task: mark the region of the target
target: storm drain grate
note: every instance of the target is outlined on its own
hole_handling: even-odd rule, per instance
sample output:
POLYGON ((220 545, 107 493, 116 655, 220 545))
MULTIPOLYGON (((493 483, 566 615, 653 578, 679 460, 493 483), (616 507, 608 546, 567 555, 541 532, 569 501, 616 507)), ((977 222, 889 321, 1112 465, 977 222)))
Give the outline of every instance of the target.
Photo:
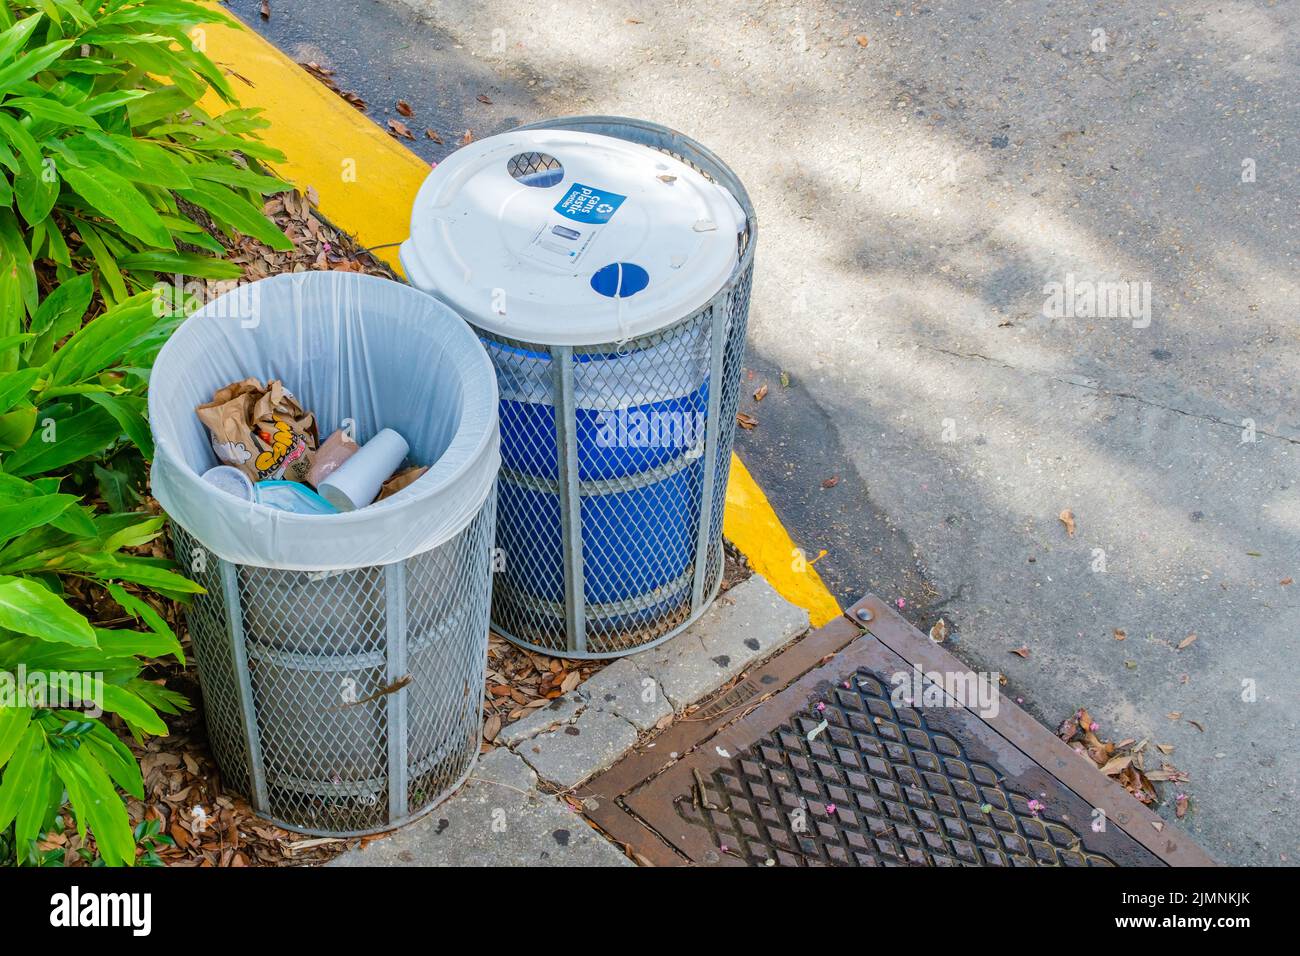
POLYGON ((919 674, 970 675, 970 671, 873 597, 849 611, 868 610, 868 634, 841 618, 752 673, 747 679, 588 785, 581 795, 593 820, 644 862, 784 866, 1150 866, 1212 862, 1192 842, 1131 798, 1008 700, 971 709, 931 685, 923 700, 912 700, 919 674))

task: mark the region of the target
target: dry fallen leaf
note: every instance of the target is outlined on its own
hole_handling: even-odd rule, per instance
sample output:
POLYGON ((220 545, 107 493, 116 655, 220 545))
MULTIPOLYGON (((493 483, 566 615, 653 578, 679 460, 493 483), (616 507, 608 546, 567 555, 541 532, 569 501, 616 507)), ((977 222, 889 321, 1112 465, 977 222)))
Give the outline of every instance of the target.
POLYGON ((839 476, 832 476, 822 481, 821 486, 824 489, 829 489, 834 487, 838 484, 840 480, 839 476))
POLYGON ((388 119, 387 125, 391 133, 399 137, 413 140, 415 137, 408 127, 403 123, 395 119, 388 119))
POLYGON ((1188 719, 1188 723, 1195 727, 1198 731, 1203 733, 1205 729, 1203 725, 1196 720, 1188 719))
POLYGON ((1167 718, 1171 720, 1176 721, 1182 718, 1182 712, 1173 711, 1166 714, 1167 718))
POLYGON ((269 0, 262 0, 260 7, 260 15, 263 20, 269 20, 271 16, 271 8, 269 0))
POLYGON ((425 133, 426 138, 427 138, 438 144, 443 144, 443 138, 435 130, 426 128, 425 133))
POLYGON ((1189 803, 1189 798, 1184 794, 1178 794, 1175 800, 1175 812, 1176 818, 1180 819, 1184 818, 1187 812, 1189 803))
POLYGON ((857 43, 860 47, 867 47, 869 43, 869 38, 865 35, 859 35, 855 38, 857 43))
POLYGON ((496 714, 492 714, 484 723, 483 738, 490 742, 494 740, 500 731, 502 724, 500 716, 496 714))
POLYGON ((1287 577, 1280 580, 1279 584, 1282 586, 1288 586, 1294 584, 1294 579, 1291 577, 1287 577))
POLYGON ((476 98, 480 103, 487 105, 491 105, 493 101, 485 94, 479 93, 476 98))
POLYGON ((1075 519, 1072 510, 1066 509, 1060 512, 1058 518, 1063 524, 1069 536, 1074 537, 1076 528, 1075 519))
POLYGON ((1027 659, 1030 655, 1030 649, 1026 646, 1022 645, 1022 647, 1011 650, 1011 653, 1027 659))
POLYGON ((750 430, 756 427, 759 423, 755 417, 743 412, 737 412, 736 417, 737 424, 743 429, 750 430))
POLYGON ((1197 636, 1195 633, 1191 633, 1177 645, 1177 649, 1182 650, 1188 647, 1197 640, 1197 636))
POLYGON ((941 643, 945 641, 949 631, 948 625, 942 617, 931 628, 929 634, 930 638, 937 643, 941 643))
POLYGON ((1133 754, 1120 755, 1111 759, 1100 768, 1102 773, 1108 776, 1113 776, 1118 774, 1129 767, 1133 760, 1133 754))
POLYGON ((474 133, 470 130, 466 130, 459 141, 461 146, 468 145, 474 141, 474 133))
POLYGON ((1164 828, 1163 822, 1159 821, 1152 821, 1151 825, 1158 832, 1162 832, 1164 828))
POLYGON ((410 117, 414 114, 412 108, 407 101, 399 99, 396 103, 396 109, 403 117, 410 117))
POLYGON ((1169 765, 1165 765, 1158 769, 1150 771, 1147 775, 1150 780, 1160 782, 1186 782, 1189 778, 1189 774, 1169 765))
POLYGON ((765 383, 755 390, 753 395, 754 401, 761 402, 765 398, 768 393, 769 389, 768 385, 765 383))
POLYGON ((1112 778, 1142 803, 1149 805, 1157 804, 1159 796, 1152 780, 1182 780, 1186 777, 1173 770, 1163 775, 1148 775, 1143 768, 1144 752, 1148 743, 1148 737, 1135 743, 1134 738, 1126 738, 1116 743, 1100 740, 1097 735, 1098 727, 1086 709, 1080 708, 1058 728, 1057 735, 1075 751, 1089 758, 1102 773, 1112 778))
POLYGON ((1115 628, 1113 633, 1116 641, 1123 641, 1126 639, 1127 635, 1125 630, 1120 628, 1115 628))

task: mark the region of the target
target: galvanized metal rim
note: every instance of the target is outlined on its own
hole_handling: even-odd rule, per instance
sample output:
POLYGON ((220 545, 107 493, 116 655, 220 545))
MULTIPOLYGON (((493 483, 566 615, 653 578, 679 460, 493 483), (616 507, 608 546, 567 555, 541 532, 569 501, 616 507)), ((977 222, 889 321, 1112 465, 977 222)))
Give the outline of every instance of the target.
POLYGON ((475 749, 467 769, 455 782, 450 785, 436 798, 426 806, 398 820, 389 822, 380 827, 359 830, 335 831, 309 830, 297 824, 293 824, 262 812, 251 805, 254 815, 281 828, 300 834, 319 837, 324 833, 329 837, 346 838, 370 836, 388 832, 413 822, 440 806, 458 791, 468 780, 477 764, 480 753, 475 749))
POLYGON ((719 593, 725 576, 725 555, 717 580, 707 598, 684 622, 665 634, 653 640, 622 650, 606 652, 581 652, 538 645, 515 636, 493 622, 492 631, 520 648, 545 656, 573 660, 612 660, 640 652, 652 648, 665 642, 676 636, 696 622, 709 608, 719 593))

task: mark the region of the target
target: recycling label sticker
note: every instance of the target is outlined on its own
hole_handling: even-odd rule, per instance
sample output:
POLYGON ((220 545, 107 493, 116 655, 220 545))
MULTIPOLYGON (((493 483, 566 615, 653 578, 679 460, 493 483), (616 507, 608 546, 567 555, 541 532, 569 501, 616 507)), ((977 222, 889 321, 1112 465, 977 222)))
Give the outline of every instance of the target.
POLYGON ((579 262, 601 229, 605 227, 627 197, 619 194, 603 191, 575 182, 563 198, 553 207, 525 250, 525 254, 538 261, 564 268, 572 268, 579 262))
POLYGON ((580 223, 598 225, 607 223, 627 197, 615 193, 603 191, 575 182, 561 201, 555 205, 554 210, 569 219, 580 223))

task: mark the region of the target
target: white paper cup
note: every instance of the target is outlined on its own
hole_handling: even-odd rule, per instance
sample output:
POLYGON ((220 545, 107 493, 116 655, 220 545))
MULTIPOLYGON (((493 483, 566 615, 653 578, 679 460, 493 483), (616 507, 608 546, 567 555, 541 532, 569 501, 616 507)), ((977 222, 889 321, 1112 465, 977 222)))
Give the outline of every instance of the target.
POLYGON ((383 429, 361 447, 318 486, 317 492, 341 512, 359 509, 373 502, 383 484, 404 461, 409 451, 408 442, 393 429, 383 429))

